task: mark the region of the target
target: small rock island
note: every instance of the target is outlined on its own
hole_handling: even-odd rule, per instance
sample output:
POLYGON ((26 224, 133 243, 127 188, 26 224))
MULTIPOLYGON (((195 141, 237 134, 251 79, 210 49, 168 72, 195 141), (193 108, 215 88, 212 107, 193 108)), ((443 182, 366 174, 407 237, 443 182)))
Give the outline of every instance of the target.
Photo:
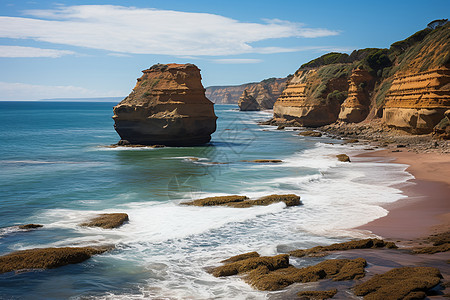
POLYGON ((214 104, 206 98, 204 88, 201 82, 200 68, 192 64, 157 64, 144 71, 142 77, 138 78, 136 86, 130 94, 114 108, 115 129, 121 138, 118 145, 155 145, 178 146, 191 146, 204 144, 209 142, 212 134, 216 129, 216 116, 214 112, 214 104))

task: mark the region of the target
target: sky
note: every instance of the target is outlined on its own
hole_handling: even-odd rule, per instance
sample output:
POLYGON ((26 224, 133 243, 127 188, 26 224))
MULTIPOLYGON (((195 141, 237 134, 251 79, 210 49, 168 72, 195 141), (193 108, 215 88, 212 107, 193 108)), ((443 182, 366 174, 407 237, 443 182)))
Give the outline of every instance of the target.
POLYGON ((394 42, 403 39, 424 28, 430 21, 449 17, 450 0, 406 1, 337 1, 303 0, 217 1, 208 0, 174 1, 167 0, 95 1, 26 1, 0 0, 0 100, 33 100, 56 98, 122 97, 130 93, 142 71, 157 63, 193 63, 200 67, 204 86, 231 85, 260 81, 272 77, 284 77, 295 72, 302 64, 329 52, 341 52, 350 53, 354 50, 371 47, 388 48, 394 42))

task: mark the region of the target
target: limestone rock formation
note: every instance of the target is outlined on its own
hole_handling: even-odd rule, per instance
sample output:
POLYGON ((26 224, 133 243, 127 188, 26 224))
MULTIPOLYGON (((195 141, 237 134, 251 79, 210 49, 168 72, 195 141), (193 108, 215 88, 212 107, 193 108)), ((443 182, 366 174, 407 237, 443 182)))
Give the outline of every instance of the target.
POLYGON ((240 98, 242 96, 245 89, 249 95, 253 96, 258 103, 259 109, 257 110, 272 109, 275 102, 286 86, 287 82, 291 77, 291 76, 283 78, 271 78, 260 81, 262 82, 250 83, 237 86, 214 86, 206 88, 206 96, 216 104, 238 104, 240 98))
POLYGON ((240 111, 259 111, 259 105, 255 98, 251 95, 248 94, 247 90, 244 90, 241 97, 240 98, 238 103, 240 111))
POLYGON ((440 68, 412 74, 396 75, 385 97, 385 107, 383 117, 387 125, 401 128, 416 133, 430 133, 437 124, 443 119, 445 111, 449 109, 450 105, 450 69, 446 67, 440 68))
POLYGON ((367 70, 361 69, 354 69, 350 77, 349 82, 348 96, 346 100, 342 103, 339 115, 339 120, 350 123, 357 123, 363 121, 367 116, 369 112, 369 107, 370 103, 369 92, 373 87, 373 83, 374 79, 367 70))
POLYGON ((127 144, 181 146, 187 146, 204 144, 210 141, 211 135, 216 129, 216 117, 214 111, 213 103, 205 97, 205 90, 201 83, 200 69, 192 64, 157 64, 144 71, 142 77, 138 79, 135 88, 124 100, 114 107, 114 114, 115 128, 122 139, 122 143, 127 144))
MULTIPOLYGON (((296 73, 274 105, 274 117, 288 121, 294 120, 300 124, 300 126, 315 127, 326 125, 337 121, 341 103, 345 98, 342 93, 346 93, 348 88, 347 78, 344 76, 331 78, 325 75, 329 70, 331 66, 324 66, 317 69, 300 69, 296 73)), ((344 65, 337 66, 337 72, 343 72, 344 75, 352 69, 344 65)))
POLYGON ((444 114, 450 107, 450 22, 439 20, 436 25, 417 32, 404 40, 393 43, 389 49, 368 48, 353 51, 351 55, 336 53, 328 53, 301 66, 297 71, 275 104, 273 124, 279 125, 296 122, 302 126, 316 127, 333 123, 337 121, 355 123, 382 118, 385 124, 418 134, 434 132, 438 136, 445 139, 447 127, 444 114))

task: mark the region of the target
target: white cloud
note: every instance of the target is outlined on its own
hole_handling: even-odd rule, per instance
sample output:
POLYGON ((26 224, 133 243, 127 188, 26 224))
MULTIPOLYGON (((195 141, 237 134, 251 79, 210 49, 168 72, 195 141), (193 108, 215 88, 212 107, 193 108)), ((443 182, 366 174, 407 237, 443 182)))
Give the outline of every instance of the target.
POLYGON ((310 38, 337 35, 337 31, 318 28, 307 28, 303 24, 277 20, 267 20, 262 23, 247 23, 218 15, 206 13, 193 13, 165 10, 137 8, 107 5, 82 5, 78 6, 59 7, 53 10, 32 10, 25 12, 32 17, 27 18, 13 17, 0 17, 0 37, 9 38, 32 39, 38 41, 104 50, 119 53, 142 54, 185 55, 231 55, 247 53, 274 53, 295 51, 295 49, 279 47, 253 47, 251 43, 270 39, 285 38, 310 38))
POLYGON ((222 64, 248 64, 259 63, 263 61, 260 59, 245 59, 234 58, 230 59, 216 59, 211 61, 222 64))
POLYGON ((12 46, 4 46, 0 45, 0 57, 18 58, 31 57, 43 57, 56 58, 60 57, 64 55, 72 55, 76 53, 68 50, 45 49, 32 47, 12 46))
POLYGON ((0 100, 34 100, 54 98, 75 98, 98 97, 107 97, 120 96, 128 93, 127 92, 121 91, 114 91, 102 92, 74 86, 58 86, 38 85, 22 83, 16 83, 0 82, 0 100))

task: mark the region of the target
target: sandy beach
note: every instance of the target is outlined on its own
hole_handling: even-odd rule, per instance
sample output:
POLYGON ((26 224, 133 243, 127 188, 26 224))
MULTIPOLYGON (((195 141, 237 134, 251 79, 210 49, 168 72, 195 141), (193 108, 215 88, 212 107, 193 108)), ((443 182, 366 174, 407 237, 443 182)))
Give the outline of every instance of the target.
POLYGON ((369 230, 374 233, 387 239, 398 240, 410 240, 419 238, 433 234, 448 231, 450 227, 450 154, 434 153, 394 152, 387 150, 382 150, 363 155, 369 157, 383 157, 393 162, 410 165, 407 169, 415 178, 409 182, 410 184, 399 187, 408 197, 394 203, 383 206, 390 212, 387 216, 373 221, 359 228, 369 230))

